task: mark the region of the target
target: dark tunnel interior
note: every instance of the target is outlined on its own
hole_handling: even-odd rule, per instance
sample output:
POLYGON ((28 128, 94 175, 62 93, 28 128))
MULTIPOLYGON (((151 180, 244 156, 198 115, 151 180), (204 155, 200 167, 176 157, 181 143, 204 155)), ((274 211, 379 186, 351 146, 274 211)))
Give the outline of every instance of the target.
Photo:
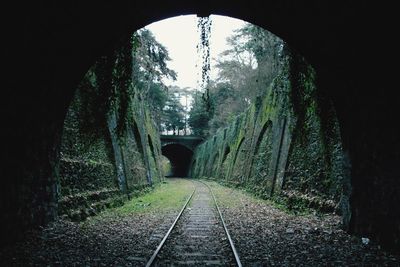
POLYGON ((177 144, 169 144, 162 147, 162 154, 170 160, 171 166, 171 173, 168 177, 187 177, 189 169, 193 154, 193 152, 185 146, 177 144))

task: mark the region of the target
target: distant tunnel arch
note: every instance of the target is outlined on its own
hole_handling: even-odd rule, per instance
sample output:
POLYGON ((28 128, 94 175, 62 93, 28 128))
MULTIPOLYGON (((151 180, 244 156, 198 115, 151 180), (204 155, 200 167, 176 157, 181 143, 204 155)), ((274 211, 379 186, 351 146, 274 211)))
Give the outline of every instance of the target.
POLYGON ((171 166, 171 174, 168 176, 177 177, 187 177, 188 175, 190 165, 193 155, 193 151, 187 147, 183 145, 175 143, 169 143, 162 146, 162 154, 170 160, 171 166))

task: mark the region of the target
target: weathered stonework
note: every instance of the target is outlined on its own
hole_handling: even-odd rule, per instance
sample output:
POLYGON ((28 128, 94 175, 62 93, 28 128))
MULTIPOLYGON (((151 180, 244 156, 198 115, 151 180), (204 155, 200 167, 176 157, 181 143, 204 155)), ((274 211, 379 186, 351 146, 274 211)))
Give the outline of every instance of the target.
POLYGON ((161 148, 158 130, 153 121, 148 110, 143 103, 134 98, 126 133, 122 136, 117 136, 117 122, 115 113, 111 112, 107 123, 108 133, 96 140, 90 140, 89 145, 84 136, 80 135, 78 120, 79 113, 76 103, 80 94, 76 94, 65 121, 61 145, 61 158, 59 163, 58 204, 58 211, 60 215, 64 214, 74 220, 81 220, 96 213, 104 208, 117 206, 123 204, 130 196, 151 185, 158 182, 163 178, 159 163, 161 152, 161 148))
POLYGON ((348 202, 350 191, 343 190, 345 176, 342 148, 338 124, 334 110, 330 103, 319 104, 323 101, 315 85, 315 72, 303 59, 297 56, 293 56, 288 59, 286 67, 283 71, 266 90, 264 95, 258 99, 228 127, 219 131, 196 149, 192 166, 192 177, 212 177, 234 185, 248 188, 258 195, 267 198, 283 198, 288 206, 294 208, 298 206, 315 208, 326 211, 336 211, 346 213, 344 217, 349 216, 348 202))

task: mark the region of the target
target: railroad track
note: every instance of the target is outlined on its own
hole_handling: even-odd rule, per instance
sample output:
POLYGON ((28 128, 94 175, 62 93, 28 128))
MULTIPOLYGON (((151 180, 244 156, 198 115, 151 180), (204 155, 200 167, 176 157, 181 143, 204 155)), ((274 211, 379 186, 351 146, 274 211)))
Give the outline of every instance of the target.
POLYGON ((156 266, 238 266, 242 267, 239 257, 224 221, 216 200, 211 188, 205 183, 198 181, 193 181, 195 188, 166 234, 147 263, 145 267, 156 266))

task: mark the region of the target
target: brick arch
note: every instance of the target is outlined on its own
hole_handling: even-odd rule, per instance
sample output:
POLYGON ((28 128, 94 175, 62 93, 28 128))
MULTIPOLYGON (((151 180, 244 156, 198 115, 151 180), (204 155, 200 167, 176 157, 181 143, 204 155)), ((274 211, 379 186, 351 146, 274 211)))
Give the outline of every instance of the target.
POLYGON ((177 141, 172 141, 168 142, 163 142, 161 146, 162 148, 165 147, 169 145, 175 145, 184 146, 185 148, 189 150, 193 153, 194 151, 195 150, 191 147, 187 145, 177 141))

